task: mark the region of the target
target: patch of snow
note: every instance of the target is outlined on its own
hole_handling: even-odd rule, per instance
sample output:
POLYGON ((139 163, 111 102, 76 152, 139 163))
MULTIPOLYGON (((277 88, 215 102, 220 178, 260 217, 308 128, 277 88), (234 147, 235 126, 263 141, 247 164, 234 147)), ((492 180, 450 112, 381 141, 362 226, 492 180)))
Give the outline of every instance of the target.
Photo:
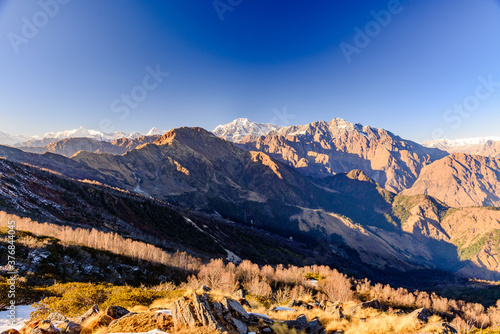
POLYGON ((18 330, 24 326, 25 322, 29 320, 29 315, 33 310, 30 305, 20 305, 16 306, 14 310, 8 310, 0 312, 0 333, 6 330, 12 328, 18 330), (12 311, 16 311, 12 315, 13 319, 9 318, 12 311))
POLYGON ((158 310, 154 312, 156 313, 163 314, 172 315, 172 314, 171 310, 167 309, 163 310, 158 310))

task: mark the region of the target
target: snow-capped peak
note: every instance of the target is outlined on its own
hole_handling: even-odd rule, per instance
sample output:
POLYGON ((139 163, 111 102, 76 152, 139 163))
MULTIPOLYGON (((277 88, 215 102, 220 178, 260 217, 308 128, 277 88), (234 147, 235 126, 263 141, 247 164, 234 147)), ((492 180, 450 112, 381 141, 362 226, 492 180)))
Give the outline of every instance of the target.
POLYGON ((158 128, 154 127, 146 133, 146 136, 161 135, 165 133, 167 131, 160 131, 158 128))
POLYGON ((249 135, 258 136, 262 136, 267 134, 272 131, 279 129, 278 125, 267 123, 268 124, 260 123, 255 123, 250 121, 246 118, 238 118, 227 124, 217 126, 212 132, 217 136, 233 142, 238 142, 244 137, 249 135))

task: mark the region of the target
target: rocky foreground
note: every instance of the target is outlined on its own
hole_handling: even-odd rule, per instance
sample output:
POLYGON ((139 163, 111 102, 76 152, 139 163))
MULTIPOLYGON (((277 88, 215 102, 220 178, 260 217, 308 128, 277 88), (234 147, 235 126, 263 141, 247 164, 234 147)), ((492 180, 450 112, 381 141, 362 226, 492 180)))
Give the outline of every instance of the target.
MULTIPOLYGON (((431 321, 433 316, 429 310, 422 308, 409 313, 398 310, 384 311, 384 306, 377 300, 356 304, 343 304, 339 302, 324 301, 320 302, 314 301, 307 302, 292 300, 287 307, 277 306, 263 312, 270 314, 256 313, 245 298, 243 291, 231 298, 209 293, 209 288, 204 288, 173 301, 168 308, 154 307, 136 312, 130 311, 120 306, 110 306, 101 312, 96 304, 80 317, 69 318, 59 313, 51 313, 43 319, 28 322, 18 331, 12 328, 0 334, 87 334, 164 332, 175 333, 228 333, 235 334, 260 333, 265 334, 300 333, 311 334, 334 333, 368 333, 371 325, 368 317, 378 316, 382 318, 387 315, 392 314, 385 321, 397 320, 400 324, 385 324, 388 330, 399 326, 397 332, 406 333, 458 333, 449 323, 438 321, 431 321), (324 319, 334 320, 340 326, 324 325, 324 319), (366 331, 363 330, 363 324, 367 324, 366 331), (354 327, 349 327, 354 323, 358 325, 354 327)), ((376 333, 385 333, 381 327, 376 333)))

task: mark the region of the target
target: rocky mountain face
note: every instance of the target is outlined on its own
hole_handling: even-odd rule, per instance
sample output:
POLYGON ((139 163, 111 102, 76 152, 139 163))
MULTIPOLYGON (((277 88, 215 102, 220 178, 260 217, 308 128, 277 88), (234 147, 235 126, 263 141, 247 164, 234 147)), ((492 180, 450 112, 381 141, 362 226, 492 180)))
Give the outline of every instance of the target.
POLYGON ((395 210, 399 213, 402 219, 401 227, 405 231, 414 235, 427 245, 436 254, 440 254, 442 258, 435 259, 444 267, 451 269, 467 277, 481 277, 485 279, 496 281, 500 278, 500 211, 494 208, 450 208, 443 203, 427 195, 406 196, 401 195, 396 198, 394 205, 395 210), (436 243, 436 241, 445 241, 446 243, 436 243), (453 261, 454 254, 459 256, 453 261))
POLYGON ((447 153, 437 149, 426 148, 416 143, 405 140, 385 130, 357 124, 352 124, 337 118, 329 122, 320 121, 300 126, 283 127, 270 132, 264 136, 255 136, 249 135, 239 140, 239 146, 249 150, 254 150, 263 152, 278 160, 285 162, 305 174, 315 177, 322 177, 338 173, 348 172, 354 169, 362 170, 371 178, 389 191, 399 192, 412 186, 423 167, 436 160, 443 158, 447 153))
POLYGON ((475 155, 480 155, 489 157, 500 158, 500 137, 481 137, 479 138, 474 138, 458 140, 452 140, 442 139, 423 143, 423 146, 431 148, 438 148, 451 154, 456 153, 463 153, 475 155))
POLYGON ((70 157, 80 151, 83 151, 97 153, 108 153, 116 155, 121 155, 144 144, 151 143, 160 137, 159 135, 154 135, 150 136, 142 136, 130 139, 128 138, 120 138, 110 142, 106 141, 102 141, 90 138, 69 138, 61 140, 51 144, 39 147, 37 146, 17 147, 26 152, 41 154, 48 152, 70 157))
POLYGON ((403 194, 408 195, 426 194, 438 199, 452 207, 483 206, 500 206, 500 159, 490 158, 482 156, 463 154, 453 154, 427 166, 423 169, 414 185, 409 189, 404 191, 403 194))

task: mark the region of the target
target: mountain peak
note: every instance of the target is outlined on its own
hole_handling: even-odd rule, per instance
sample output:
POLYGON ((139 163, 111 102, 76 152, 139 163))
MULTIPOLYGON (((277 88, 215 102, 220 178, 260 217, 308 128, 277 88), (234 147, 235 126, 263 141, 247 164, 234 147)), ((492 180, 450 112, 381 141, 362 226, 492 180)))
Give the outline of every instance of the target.
POLYGON ((227 124, 217 126, 212 132, 216 136, 232 142, 239 142, 243 138, 250 135, 255 136, 262 136, 266 135, 272 131, 279 129, 278 125, 267 123, 255 123, 250 121, 246 118, 238 118, 227 124))
POLYGON ((162 135, 164 132, 159 130, 157 127, 153 127, 153 128, 149 130, 146 134, 146 136, 162 135))

